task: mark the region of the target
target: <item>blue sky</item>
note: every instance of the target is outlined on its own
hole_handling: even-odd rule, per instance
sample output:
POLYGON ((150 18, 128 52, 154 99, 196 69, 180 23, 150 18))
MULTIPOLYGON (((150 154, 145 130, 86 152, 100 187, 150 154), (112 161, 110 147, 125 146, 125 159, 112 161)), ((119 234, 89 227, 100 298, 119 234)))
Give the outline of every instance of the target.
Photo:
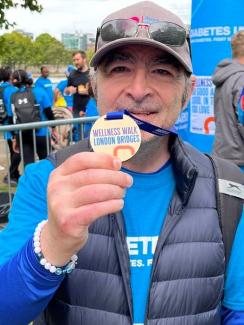
MULTIPOLYGON (((90 32, 95 34, 96 28, 105 16, 113 11, 134 3, 138 2, 138 0, 39 0, 39 3, 42 4, 44 9, 41 14, 33 13, 27 10, 17 9, 8 10, 7 15, 8 19, 17 23, 16 28, 31 32, 36 36, 42 33, 47 32, 59 39, 62 32, 71 32, 75 31, 84 32, 90 32)), ((175 12, 182 18, 185 23, 189 23, 191 12, 191 0, 154 0, 154 2, 165 7, 175 12)))

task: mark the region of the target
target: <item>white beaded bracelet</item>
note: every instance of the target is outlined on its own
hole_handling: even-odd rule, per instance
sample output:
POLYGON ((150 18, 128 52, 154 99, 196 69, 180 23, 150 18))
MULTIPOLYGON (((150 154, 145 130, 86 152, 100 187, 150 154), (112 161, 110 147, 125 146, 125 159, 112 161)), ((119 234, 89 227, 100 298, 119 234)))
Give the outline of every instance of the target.
POLYGON ((66 265, 62 267, 58 267, 53 265, 49 262, 46 259, 43 255, 42 251, 41 250, 40 238, 41 232, 44 226, 47 222, 47 220, 44 220, 38 224, 35 230, 33 239, 34 251, 38 257, 40 263, 45 269, 50 271, 51 273, 55 273, 56 275, 60 275, 68 273, 71 273, 75 267, 77 263, 78 258, 77 255, 73 255, 70 260, 66 265))

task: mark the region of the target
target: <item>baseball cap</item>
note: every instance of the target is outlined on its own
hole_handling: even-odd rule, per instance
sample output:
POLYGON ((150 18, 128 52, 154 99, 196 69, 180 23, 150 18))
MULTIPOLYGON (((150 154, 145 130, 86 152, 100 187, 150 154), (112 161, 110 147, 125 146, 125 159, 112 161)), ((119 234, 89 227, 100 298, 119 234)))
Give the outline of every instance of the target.
POLYGON ((192 73, 192 65, 190 51, 187 39, 186 27, 180 18, 170 11, 150 1, 142 1, 130 6, 126 7, 111 14, 105 18, 97 32, 96 47, 96 51, 89 64, 94 67, 98 66, 102 58, 110 51, 121 46, 125 46, 131 44, 141 44, 155 47, 164 50, 176 58, 188 72, 192 73), (148 32, 145 32, 145 27, 148 28, 148 32))

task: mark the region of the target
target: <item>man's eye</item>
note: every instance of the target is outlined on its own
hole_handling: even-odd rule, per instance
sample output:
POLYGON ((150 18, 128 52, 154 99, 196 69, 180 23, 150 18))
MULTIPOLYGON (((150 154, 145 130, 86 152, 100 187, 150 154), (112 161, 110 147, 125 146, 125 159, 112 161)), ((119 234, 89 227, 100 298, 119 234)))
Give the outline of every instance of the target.
POLYGON ((111 67, 110 72, 122 72, 129 71, 127 70, 129 69, 124 66, 117 66, 112 68, 111 67))
POLYGON ((168 76, 171 75, 170 71, 166 70, 167 69, 158 68, 156 70, 155 68, 152 72, 156 74, 168 76))

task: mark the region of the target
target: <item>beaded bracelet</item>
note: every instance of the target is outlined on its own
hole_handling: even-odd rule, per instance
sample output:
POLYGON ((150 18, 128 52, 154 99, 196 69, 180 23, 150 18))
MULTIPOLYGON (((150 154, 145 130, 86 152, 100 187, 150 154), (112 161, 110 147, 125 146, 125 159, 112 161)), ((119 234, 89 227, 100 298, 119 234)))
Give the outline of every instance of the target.
POLYGON ((43 254, 41 250, 40 238, 41 232, 44 226, 47 222, 47 220, 44 220, 38 224, 35 230, 33 239, 34 251, 37 256, 40 263, 45 269, 51 271, 49 272, 54 273, 57 275, 62 275, 67 273, 71 273, 74 269, 77 263, 78 258, 77 255, 73 255, 70 260, 66 265, 62 267, 58 267, 53 265, 49 262, 46 259, 43 254))

